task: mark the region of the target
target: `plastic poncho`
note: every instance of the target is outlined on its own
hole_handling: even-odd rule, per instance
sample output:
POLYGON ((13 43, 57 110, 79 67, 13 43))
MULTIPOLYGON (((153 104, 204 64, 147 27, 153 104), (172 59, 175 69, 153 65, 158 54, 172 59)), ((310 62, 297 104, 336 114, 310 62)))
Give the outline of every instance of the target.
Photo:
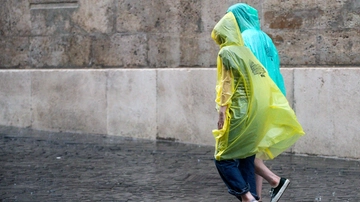
POLYGON ((260 28, 260 23, 257 10, 254 8, 244 3, 239 3, 229 7, 228 12, 232 12, 235 17, 244 41, 246 47, 248 47, 267 70, 270 76, 285 96, 286 96, 286 91, 283 78, 280 71, 280 61, 279 57, 278 52, 271 38, 264 32, 260 28))
POLYGON ((213 134, 216 142, 214 155, 216 160, 237 159, 245 158, 255 154, 262 159, 272 159, 288 148, 304 133, 285 97, 269 76, 266 70, 249 49, 245 47, 233 13, 229 12, 218 22, 212 32, 211 36, 220 47, 217 59, 216 102, 218 106, 228 106, 226 112, 226 118, 223 128, 219 130, 213 130, 213 134))

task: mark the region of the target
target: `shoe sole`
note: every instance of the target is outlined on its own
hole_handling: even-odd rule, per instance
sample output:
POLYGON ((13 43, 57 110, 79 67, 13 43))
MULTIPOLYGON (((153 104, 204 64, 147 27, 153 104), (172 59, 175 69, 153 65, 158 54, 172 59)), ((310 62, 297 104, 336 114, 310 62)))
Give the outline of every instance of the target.
POLYGON ((278 202, 281 197, 283 194, 285 190, 286 190, 290 183, 290 180, 287 179, 284 183, 283 185, 276 196, 270 201, 273 202, 278 202))

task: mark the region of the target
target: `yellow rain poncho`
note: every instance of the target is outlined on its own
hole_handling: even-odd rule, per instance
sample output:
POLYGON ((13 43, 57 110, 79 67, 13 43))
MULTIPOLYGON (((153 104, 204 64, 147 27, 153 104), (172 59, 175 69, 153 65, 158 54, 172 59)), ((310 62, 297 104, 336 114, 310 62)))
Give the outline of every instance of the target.
POLYGON ((226 117, 223 128, 219 130, 212 130, 216 141, 215 150, 215 160, 238 159, 245 158, 255 154, 260 158, 265 159, 272 159, 294 144, 297 139, 304 134, 301 125, 299 124, 293 111, 289 105, 287 100, 276 85, 269 76, 266 70, 247 47, 245 47, 240 31, 233 13, 229 12, 218 22, 212 32, 211 36, 220 47, 220 49, 217 60, 217 67, 216 102, 218 106, 227 106, 226 117))

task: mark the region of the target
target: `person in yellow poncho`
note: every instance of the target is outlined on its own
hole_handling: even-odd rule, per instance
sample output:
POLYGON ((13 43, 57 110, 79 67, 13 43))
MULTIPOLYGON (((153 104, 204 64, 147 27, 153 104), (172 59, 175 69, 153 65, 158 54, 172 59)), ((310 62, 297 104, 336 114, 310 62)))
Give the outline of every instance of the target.
POLYGON ((221 177, 227 186, 229 193, 234 195, 239 199, 243 201, 256 201, 257 198, 254 174, 254 162, 255 154, 264 159, 272 159, 278 155, 290 146, 304 133, 286 99, 279 89, 269 76, 266 70, 256 58, 249 49, 245 47, 238 27, 234 16, 230 11, 217 23, 212 32, 211 36, 220 47, 220 49, 217 60, 217 67, 216 102, 218 107, 219 113, 218 129, 213 131, 216 143, 215 146, 215 163, 221 177))

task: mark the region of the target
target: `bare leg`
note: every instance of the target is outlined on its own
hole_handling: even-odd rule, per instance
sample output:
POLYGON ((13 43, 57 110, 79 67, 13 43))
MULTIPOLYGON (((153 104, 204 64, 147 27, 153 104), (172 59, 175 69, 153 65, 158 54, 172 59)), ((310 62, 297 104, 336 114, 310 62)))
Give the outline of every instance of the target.
MULTIPOLYGON (((275 174, 264 164, 263 160, 256 158, 255 159, 255 172, 258 176, 259 175, 265 179, 272 187, 276 187, 279 183, 280 181, 280 177, 275 174)), ((260 196, 261 194, 258 192, 257 194, 260 196)), ((257 179, 257 182, 257 184, 260 184, 257 179)), ((258 185, 257 185, 257 189, 258 191, 258 187, 259 189, 258 185)), ((261 187, 262 189, 262 186, 261 187)))
POLYGON ((262 200, 262 187, 263 179, 260 175, 256 174, 255 173, 256 185, 256 190, 257 194, 259 197, 259 201, 262 200))
POLYGON ((250 192, 245 193, 247 194, 241 195, 241 198, 242 202, 255 202, 256 200, 255 199, 250 192))

